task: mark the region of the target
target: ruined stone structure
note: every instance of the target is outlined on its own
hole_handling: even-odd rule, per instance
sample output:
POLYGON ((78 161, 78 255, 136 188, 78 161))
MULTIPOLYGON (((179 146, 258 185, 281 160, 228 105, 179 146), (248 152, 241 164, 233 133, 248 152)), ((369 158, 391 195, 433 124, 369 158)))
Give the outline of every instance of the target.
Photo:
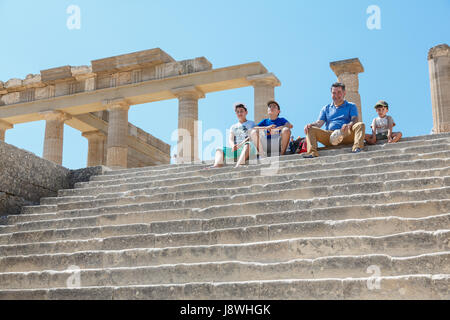
POLYGON ((431 87, 432 110, 434 123, 433 132, 436 133, 450 132, 450 47, 446 44, 442 44, 430 49, 428 56, 431 87))
POLYGON ((46 129, 44 147, 44 158, 62 164, 63 125, 66 124, 82 132, 89 142, 88 165, 105 165, 114 168, 123 168, 146 165, 170 163, 170 150, 168 145, 144 133, 128 123, 128 111, 131 106, 151 102, 177 98, 179 102, 179 121, 178 162, 189 162, 198 160, 198 127, 198 100, 213 92, 251 86, 255 87, 255 113, 259 119, 265 114, 267 101, 274 98, 274 87, 280 85, 279 80, 258 62, 212 70, 212 64, 204 57, 181 61, 176 61, 166 53, 158 48, 144 51, 91 61, 91 66, 72 67, 68 66, 44 70, 38 75, 30 75, 24 80, 12 79, 4 83, 0 81, 0 137, 3 142, 5 130, 12 128, 14 124, 40 120, 46 120, 46 129))
MULTIPOLYGON (((127 112, 133 104, 176 98, 179 102, 179 158, 188 161, 196 160, 198 103, 209 92, 247 86, 255 88, 255 121, 260 120, 280 81, 259 63, 255 63, 213 70, 204 57, 182 62, 164 62, 137 72, 133 66, 170 59, 158 49, 152 59, 147 53, 94 61, 82 87, 94 89, 35 101, 32 93, 3 92, 2 100, 6 105, 0 108, 0 133, 12 128, 12 124, 39 119, 47 120, 45 152, 50 162, 0 141, 0 182, 0 299, 241 299, 250 300, 297 299, 450 299, 450 133, 403 138, 399 143, 391 144, 381 141, 358 154, 350 153, 350 145, 321 150, 319 159, 306 159, 293 155, 262 159, 237 169, 230 166, 214 170, 202 170, 211 163, 190 163, 115 170, 101 166, 73 171, 59 166, 63 123, 78 126, 89 141, 89 155, 93 165, 102 161, 112 167, 129 167, 130 147, 142 133, 127 122, 127 112), (33 100, 29 102, 10 102, 15 97, 33 100)), ((448 121, 448 66, 448 47, 440 46, 429 51, 435 130, 445 130, 448 121)), ((358 75, 364 69, 357 58, 332 63, 331 67, 341 81, 347 85, 347 99, 359 104, 358 75)), ((62 68, 57 71, 43 72, 44 78, 52 75, 74 73, 74 68, 62 68)), ((46 87, 49 92, 63 90, 55 83, 46 87)))
POLYGON ((362 115, 361 98, 359 92, 359 81, 358 74, 364 72, 364 68, 358 58, 353 58, 355 59, 351 59, 333 62, 329 63, 331 68, 338 78, 337 81, 345 84, 346 88, 346 99, 350 102, 355 103, 358 109, 359 118, 358 122, 362 122, 362 115))

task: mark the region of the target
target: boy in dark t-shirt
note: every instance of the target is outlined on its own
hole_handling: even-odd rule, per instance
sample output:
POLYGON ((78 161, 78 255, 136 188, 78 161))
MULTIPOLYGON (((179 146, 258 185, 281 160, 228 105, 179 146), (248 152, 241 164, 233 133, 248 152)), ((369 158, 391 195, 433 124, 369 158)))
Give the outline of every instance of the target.
MULTIPOLYGON (((268 151, 268 144, 275 147, 282 155, 284 155, 288 146, 293 126, 289 121, 284 118, 279 117, 280 111, 280 105, 275 101, 269 101, 267 105, 269 118, 263 120, 255 127, 253 129, 251 133, 251 137, 258 150, 259 155, 262 155, 268 151)), ((273 147, 271 149, 271 153, 277 153, 273 147)))

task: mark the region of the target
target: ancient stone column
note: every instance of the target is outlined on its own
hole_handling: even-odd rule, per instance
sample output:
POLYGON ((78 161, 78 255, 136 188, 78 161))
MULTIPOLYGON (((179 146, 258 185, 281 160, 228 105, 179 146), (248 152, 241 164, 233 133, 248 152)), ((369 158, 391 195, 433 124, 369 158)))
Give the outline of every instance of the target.
POLYGON ((69 119, 70 119, 70 115, 60 111, 50 111, 41 113, 41 114, 46 121, 45 136, 44 143, 43 158, 53 162, 62 166, 63 148, 64 122, 69 119))
POLYGON ((267 103, 272 100, 274 100, 274 88, 281 85, 279 80, 272 72, 267 74, 258 75, 247 77, 247 80, 251 83, 254 88, 254 120, 257 125, 262 119, 267 118, 267 103))
POLYGON ((5 134, 6 130, 14 128, 13 127, 13 125, 5 121, 0 119, 0 141, 5 141, 5 134))
POLYGON ((359 81, 358 74, 364 72, 364 68, 358 58, 354 58, 356 59, 351 59, 333 62, 329 63, 331 68, 338 78, 338 82, 345 84, 346 88, 346 100, 353 103, 357 105, 359 117, 359 120, 361 123, 362 119, 361 98, 359 92, 359 81))
POLYGON ((128 139, 128 112, 130 105, 129 103, 122 99, 110 100, 103 102, 108 105, 109 116, 107 144, 107 154, 106 165, 112 169, 127 168, 128 148, 127 137, 128 139))
POLYGON ((439 133, 450 132, 450 48, 447 44, 443 44, 431 48, 428 55, 429 68, 431 87, 432 110, 433 114, 433 133, 439 133))
POLYGON ((194 86, 188 86, 190 87, 185 87, 173 89, 172 92, 179 100, 178 124, 178 136, 177 159, 177 163, 182 163, 198 161, 199 160, 198 151, 198 100, 205 97, 204 93, 194 86))
POLYGON ((82 136, 88 139, 88 153, 87 166, 90 167, 94 166, 103 165, 104 153, 104 148, 106 137, 103 133, 97 130, 98 131, 94 131, 86 132, 82 133, 82 136))

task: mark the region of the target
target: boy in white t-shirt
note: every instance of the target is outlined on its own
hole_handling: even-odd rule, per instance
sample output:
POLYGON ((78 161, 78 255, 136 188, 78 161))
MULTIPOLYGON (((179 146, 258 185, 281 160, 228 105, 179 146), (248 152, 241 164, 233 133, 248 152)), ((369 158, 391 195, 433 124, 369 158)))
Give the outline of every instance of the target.
POLYGON ((381 140, 387 139, 389 143, 395 143, 399 141, 402 136, 402 132, 392 132, 392 130, 395 125, 394 121, 392 117, 387 115, 388 109, 389 107, 387 101, 379 101, 375 106, 376 112, 378 113, 378 117, 373 119, 371 127, 372 129, 372 135, 366 134, 365 139, 368 144, 372 145, 376 143, 376 141, 381 140))
POLYGON ((215 157, 215 162, 213 166, 208 168, 219 168, 224 166, 224 159, 232 159, 237 160, 236 167, 244 164, 250 158, 250 154, 254 155, 258 154, 256 148, 252 142, 250 142, 250 131, 255 125, 254 121, 249 121, 246 119, 248 112, 246 106, 241 103, 237 103, 234 108, 239 121, 230 127, 229 143, 231 147, 225 147, 222 149, 217 149, 215 157))

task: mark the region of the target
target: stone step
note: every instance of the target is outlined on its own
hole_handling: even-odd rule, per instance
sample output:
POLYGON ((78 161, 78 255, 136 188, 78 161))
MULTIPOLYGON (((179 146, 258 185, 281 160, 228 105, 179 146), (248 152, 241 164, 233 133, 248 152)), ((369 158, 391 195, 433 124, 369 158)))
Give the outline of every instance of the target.
MULTIPOLYGON (((339 176, 302 179, 301 174, 295 175, 274 176, 272 180, 268 178, 260 182, 256 178, 251 180, 253 184, 246 186, 249 182, 245 179, 225 180, 218 182, 211 182, 188 184, 172 187, 165 187, 145 188, 118 193, 108 193, 95 196, 76 196, 45 198, 41 199, 41 205, 56 205, 80 202, 122 198, 134 196, 150 196, 163 195, 167 197, 170 194, 183 196, 183 198, 195 198, 196 195, 200 195, 212 192, 217 195, 222 194, 238 194, 255 192, 259 192, 267 188, 274 190, 294 185, 307 187, 320 186, 330 186, 334 184, 345 184, 369 182, 378 182, 385 181, 437 177, 450 176, 450 167, 421 170, 409 170, 378 173, 372 174, 358 174, 339 176)), ((28 219, 32 218, 31 216, 22 214, 23 219, 28 219)))
MULTIPOLYGON (((204 167, 195 166, 191 168, 186 168, 167 171, 156 172, 153 170, 148 171, 142 170, 137 172, 92 176, 90 180, 93 182, 119 180, 134 178, 139 178, 146 177, 150 179, 160 177, 158 176, 166 177, 167 175, 176 176, 180 174, 183 176, 198 172, 199 174, 209 176, 215 172, 200 170, 204 167)), ((414 146, 405 148, 387 149, 382 149, 375 151, 371 151, 364 153, 364 157, 369 159, 389 156, 399 156, 407 154, 424 154, 442 151, 449 151, 449 147, 450 139, 443 139, 435 141, 435 144, 420 146, 414 146)), ((355 160, 355 154, 348 153, 330 157, 332 156, 321 157, 314 159, 314 163, 333 163, 343 161, 355 160)), ((299 155, 295 155, 286 158, 278 157, 280 167, 296 165, 303 165, 311 162, 311 161, 304 159, 299 155)), ((222 172, 231 172, 235 170, 232 165, 215 171, 222 172)), ((258 167, 264 167, 264 163, 255 166, 258 167)), ((275 159, 270 158, 264 162, 275 159)))
POLYGON ((377 237, 371 236, 354 236, 311 238, 295 238, 287 240, 278 240, 240 244, 229 244, 159 248, 89 251, 63 254, 65 253, 17 256, 5 256, 0 258, 0 273, 38 271, 49 270, 62 271, 72 266, 76 266, 81 269, 124 267, 152 266, 166 264, 216 262, 233 260, 245 262, 259 262, 263 263, 278 262, 284 262, 295 259, 310 259, 328 256, 337 256, 371 254, 383 254, 402 257, 430 253, 450 251, 450 230, 439 230, 437 231, 416 231, 377 237))
POLYGON ((276 175, 272 175, 260 176, 258 172, 249 172, 254 174, 253 175, 243 171, 226 174, 218 174, 209 178, 203 177, 192 177, 177 179, 167 179, 158 181, 139 183, 125 183, 112 186, 87 186, 83 188, 60 190, 57 196, 94 196, 109 193, 121 193, 146 188, 169 187, 178 188, 182 185, 194 184, 196 185, 204 183, 212 185, 218 184, 223 186, 235 180, 244 186, 285 181, 293 179, 308 179, 321 177, 321 178, 337 176, 371 174, 409 170, 421 170, 435 168, 441 168, 450 166, 450 157, 445 157, 441 158, 437 155, 433 155, 437 158, 428 159, 412 160, 368 165, 364 163, 348 168, 324 167, 319 170, 311 171, 304 171, 300 168, 292 167, 280 169, 276 175))
MULTIPOLYGON (((423 300, 450 299, 448 287, 450 286, 450 274, 422 274, 420 275, 407 275, 387 277, 382 276, 376 279, 368 277, 362 278, 330 279, 301 279, 231 282, 200 282, 184 284, 128 286, 77 288, 68 288, 0 290, 0 300, 139 300, 268 300, 361 300, 397 300, 406 299, 423 300)), ((222 310, 216 313, 222 315, 226 311, 222 310)))
POLYGON ((224 229, 217 229, 209 231, 201 231, 178 233, 168 233, 152 232, 151 225, 148 233, 115 237, 98 238, 92 237, 86 240, 74 239, 66 239, 53 242, 31 242, 22 244, 12 243, 5 245, 0 245, 1 256, 11 256, 41 254, 68 253, 83 251, 116 250, 139 248, 158 248, 203 245, 233 244, 280 240, 300 237, 355 236, 380 236, 419 230, 428 231, 434 231, 438 229, 450 229, 450 214, 417 218, 385 217, 362 219, 356 219, 336 221, 324 220, 318 221, 276 224, 224 229))
MULTIPOLYGON (((283 197, 301 199, 313 197, 350 194, 359 191, 364 193, 369 192, 379 192, 393 190, 412 190, 420 188, 426 189, 428 188, 450 186, 450 175, 441 175, 441 177, 434 177, 413 178, 394 180, 388 176, 387 179, 376 179, 379 181, 369 181, 353 183, 344 179, 337 179, 321 186, 310 186, 307 180, 293 180, 281 183, 274 183, 262 185, 255 185, 250 187, 206 189, 176 192, 171 192, 167 193, 163 192, 150 195, 124 195, 120 197, 114 197, 102 199, 84 200, 62 203, 51 205, 30 206, 22 208, 22 214, 45 213, 52 213, 60 211, 78 209, 95 208, 107 206, 133 204, 142 203, 176 201, 185 200, 198 200, 206 198, 229 196, 230 197, 243 197, 250 202, 255 197, 261 200, 283 199, 283 197), (276 191, 283 193, 287 193, 287 195, 280 195, 273 193, 276 191)), ((358 180, 353 176, 354 180, 358 180)))
POLYGON ((372 273, 371 268, 377 268, 380 277, 422 274, 437 274, 441 273, 450 274, 450 252, 435 253, 397 258, 386 255, 334 256, 312 259, 299 259, 278 263, 259 263, 232 261, 206 263, 182 264, 140 267, 74 270, 31 272, 24 273, 18 272, 0 273, 1 289, 30 289, 67 288, 71 277, 77 276, 81 287, 152 285, 185 284, 196 282, 233 282, 301 279, 306 280, 314 280, 330 278, 365 278, 372 273))
MULTIPOLYGON (((345 205, 350 206, 358 206, 364 204, 384 204, 400 202, 435 200, 443 200, 448 198, 450 187, 402 191, 391 191, 376 193, 358 194, 309 199, 305 200, 272 200, 249 202, 237 201, 233 204, 214 205, 201 209, 193 207, 188 209, 187 201, 177 201, 181 209, 167 209, 161 208, 161 203, 146 203, 135 205, 114 206, 91 209, 79 209, 65 212, 69 215, 77 215, 81 217, 58 219, 59 213, 54 215, 56 219, 18 223, 14 225, 0 228, 0 233, 49 229, 54 229, 109 225, 115 225, 170 220, 197 219, 243 215, 253 215, 263 213, 272 213, 286 211, 301 210, 334 207, 345 205), (140 216, 137 212, 146 212, 140 216)), ((215 203, 219 200, 225 203, 230 199, 215 197, 215 203)), ((200 226, 202 221, 194 220, 189 223, 200 226)))
POLYGON ((382 192, 412 190, 426 190, 435 188, 446 187, 450 186, 450 176, 442 177, 409 179, 380 182, 352 183, 348 184, 312 187, 303 187, 296 181, 274 185, 266 185, 256 190, 247 189, 248 193, 235 193, 237 189, 230 189, 219 192, 213 189, 199 192, 188 193, 184 196, 176 193, 160 194, 153 196, 132 196, 113 199, 73 202, 55 205, 33 206, 23 207, 22 214, 50 213, 48 214, 84 209, 96 209, 101 210, 111 208, 121 208, 125 206, 144 206, 153 209, 197 208, 249 202, 277 200, 300 199, 310 199, 322 197, 362 195, 382 192))
MULTIPOLYGON (((425 146, 436 143, 449 142, 446 139, 450 138, 450 134, 439 134, 441 135, 403 138, 398 144, 389 144, 383 143, 372 146, 366 146, 365 148, 368 152, 375 151, 394 150, 417 146, 425 146)), ((164 172, 177 172, 188 169, 191 167, 198 168, 202 167, 206 164, 212 163, 212 161, 203 161, 202 163, 179 165, 164 165, 140 168, 124 169, 108 171, 104 175, 110 175, 112 176, 135 173, 154 173, 158 174, 164 172)), ((320 150, 321 158, 339 155, 349 153, 351 146, 340 146, 336 147, 330 147, 324 150, 320 150)), ((280 161, 296 159, 299 155, 287 155, 279 157, 280 161)))
MULTIPOLYGON (((115 220, 124 224, 106 226, 102 216, 97 217, 93 224, 101 226, 58 229, 60 228, 43 229, 36 231, 24 231, 16 232, 12 229, 4 229, 5 234, 0 234, 0 244, 11 244, 49 242, 72 239, 87 240, 94 238, 103 238, 135 235, 174 233, 213 231, 217 229, 227 229, 253 227, 263 225, 288 224, 294 224, 302 222, 315 222, 323 220, 333 224, 333 220, 336 224, 343 220, 404 217, 402 218, 425 218, 433 216, 445 215, 449 212, 450 200, 431 200, 416 202, 408 202, 388 204, 329 207, 317 209, 311 209, 237 216, 219 217, 188 215, 187 210, 162 212, 141 212, 129 214, 117 214, 115 220), (182 217, 187 217, 183 220, 175 220, 182 217), (173 215, 168 216, 169 212, 173 215)), ((10 228, 15 226, 4 226, 10 228)), ((105 218, 111 220, 109 216, 105 218)))
MULTIPOLYGON (((147 176, 143 174, 129 177, 128 176, 120 177, 110 180, 100 181, 92 180, 88 182, 75 183, 75 188, 80 188, 90 186, 111 186, 131 182, 135 183, 156 181, 161 180, 199 176, 207 178, 219 175, 235 175, 240 174, 253 175, 271 175, 275 165, 277 174, 286 169, 294 167, 300 171, 307 171, 329 169, 331 164, 336 168, 346 168, 364 165, 371 165, 383 163, 391 163, 397 161, 408 161, 419 159, 427 159, 432 154, 438 153, 443 157, 450 157, 450 143, 445 144, 429 146, 430 151, 421 152, 424 147, 418 147, 410 148, 408 152, 396 155, 388 152, 384 154, 380 154, 376 152, 370 157, 366 154, 347 154, 335 157, 328 157, 312 159, 304 159, 299 155, 296 160, 286 161, 278 161, 278 158, 269 158, 270 163, 266 164, 244 166, 236 170, 230 167, 212 170, 188 170, 178 173, 173 173, 147 176)), ((103 178, 103 176, 91 177, 91 179, 98 179, 103 178)))

